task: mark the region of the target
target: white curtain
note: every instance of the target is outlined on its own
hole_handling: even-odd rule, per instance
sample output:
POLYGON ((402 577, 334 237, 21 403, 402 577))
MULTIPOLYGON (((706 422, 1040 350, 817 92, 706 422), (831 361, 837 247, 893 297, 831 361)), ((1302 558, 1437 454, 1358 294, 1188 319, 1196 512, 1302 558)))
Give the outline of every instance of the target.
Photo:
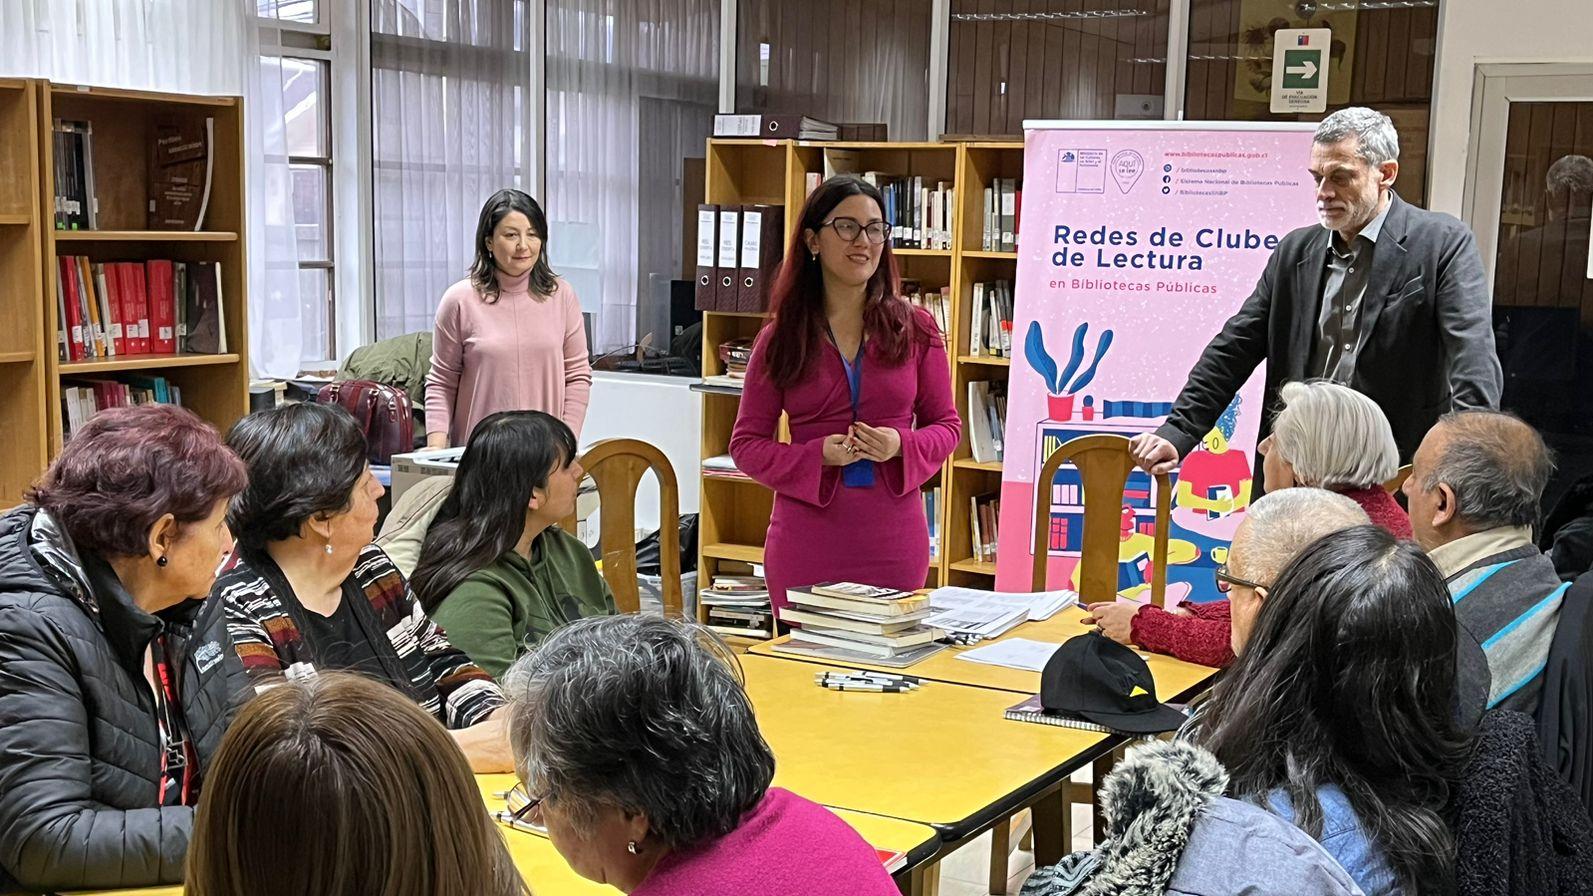
MULTIPOLYGON (((638 309, 657 301, 660 274, 679 275, 679 246, 652 251, 653 234, 678 232, 684 202, 679 185, 681 160, 686 154, 701 158, 718 100, 719 0, 548 0, 546 7, 546 163, 551 262, 562 274, 559 258, 591 258, 597 296, 581 294, 583 308, 594 313, 593 342, 597 352, 630 345, 637 340, 638 309), (666 191, 657 190, 656 178, 673 176, 674 184, 666 191), (560 244, 561 231, 578 245, 560 244)), ((668 333, 656 334, 654 344, 668 345, 668 333)))
MULTIPOLYGON (((306 355, 322 355, 317 339, 305 339, 303 309, 305 301, 320 301, 320 296, 301 295, 292 174, 288 163, 287 118, 294 111, 288 98, 298 93, 289 88, 295 72, 281 63, 281 32, 268 19, 258 19, 259 27, 249 27, 246 73, 246 146, 249 282, 250 360, 254 377, 292 378, 302 367, 306 355)), ((252 13, 255 0, 244 0, 252 13)))
POLYGON ((226 0, 0 0, 0 75, 44 77, 61 83, 232 96, 242 91, 244 75, 241 60, 254 1, 226 0))
MULTIPOLYGON (((372 0, 372 87, 376 338, 431 329, 442 291, 468 273, 479 210, 486 198, 503 187, 524 188, 529 171, 530 5, 526 0, 372 0)), ((550 260, 558 270, 556 241, 550 260)))

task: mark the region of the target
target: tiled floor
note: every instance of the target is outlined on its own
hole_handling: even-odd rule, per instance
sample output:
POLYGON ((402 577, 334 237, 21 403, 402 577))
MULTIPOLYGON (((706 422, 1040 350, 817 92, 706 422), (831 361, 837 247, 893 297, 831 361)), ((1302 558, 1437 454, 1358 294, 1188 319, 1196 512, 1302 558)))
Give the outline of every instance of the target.
MULTIPOLYGON (((939 896, 988 896, 989 859, 992 835, 988 832, 949 856, 942 862, 939 896)), ((1016 896, 1034 868, 1034 857, 1032 851, 1014 850, 1009 859, 1007 893, 1016 896)), ((1089 849, 1093 845, 1090 831, 1091 807, 1086 805, 1073 806, 1073 850, 1089 849)))

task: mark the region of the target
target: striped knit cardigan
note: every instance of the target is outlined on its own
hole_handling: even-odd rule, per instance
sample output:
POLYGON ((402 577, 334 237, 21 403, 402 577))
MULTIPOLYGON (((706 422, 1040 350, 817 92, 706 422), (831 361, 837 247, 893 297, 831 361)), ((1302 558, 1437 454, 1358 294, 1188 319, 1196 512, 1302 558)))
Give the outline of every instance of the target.
MULTIPOLYGON (((477 724, 505 702, 501 691, 491 676, 450 644, 444 632, 427 617, 401 574, 380 547, 369 545, 360 553, 344 591, 362 593, 369 605, 355 605, 356 617, 372 639, 375 652, 389 673, 390 684, 409 694, 418 704, 452 730, 477 724)), ((214 591, 225 603, 229 634, 250 678, 258 685, 265 684, 298 662, 315 666, 315 653, 305 641, 293 616, 304 612, 289 589, 285 576, 270 558, 262 554, 243 558, 217 581, 214 591), (291 609, 284 600, 296 602, 291 609)))

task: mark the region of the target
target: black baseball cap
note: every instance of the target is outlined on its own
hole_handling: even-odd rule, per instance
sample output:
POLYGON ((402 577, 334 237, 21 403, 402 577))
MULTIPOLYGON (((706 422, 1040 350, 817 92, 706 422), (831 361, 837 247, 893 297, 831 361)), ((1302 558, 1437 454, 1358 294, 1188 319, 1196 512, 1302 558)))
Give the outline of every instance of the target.
POLYGON ((1153 734, 1176 730, 1186 721, 1185 713, 1158 702, 1153 678, 1146 662, 1134 651, 1093 630, 1064 642, 1048 661, 1042 672, 1040 694, 1042 707, 1046 712, 1078 717, 1122 733, 1153 734))

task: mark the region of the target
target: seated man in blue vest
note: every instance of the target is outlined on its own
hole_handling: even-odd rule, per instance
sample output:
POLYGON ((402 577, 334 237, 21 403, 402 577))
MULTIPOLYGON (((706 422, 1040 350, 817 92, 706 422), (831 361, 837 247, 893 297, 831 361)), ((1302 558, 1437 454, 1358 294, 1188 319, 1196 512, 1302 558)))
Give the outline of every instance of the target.
POLYGON ((1446 415, 1427 433, 1414 457, 1412 472, 1404 486, 1414 534, 1448 582, 1459 623, 1459 682, 1461 719, 1475 719, 1481 710, 1499 707, 1536 714, 1544 670, 1565 589, 1550 559, 1534 545, 1532 527, 1538 518, 1540 497, 1555 467, 1550 451, 1537 431, 1513 414, 1472 409, 1446 415))

